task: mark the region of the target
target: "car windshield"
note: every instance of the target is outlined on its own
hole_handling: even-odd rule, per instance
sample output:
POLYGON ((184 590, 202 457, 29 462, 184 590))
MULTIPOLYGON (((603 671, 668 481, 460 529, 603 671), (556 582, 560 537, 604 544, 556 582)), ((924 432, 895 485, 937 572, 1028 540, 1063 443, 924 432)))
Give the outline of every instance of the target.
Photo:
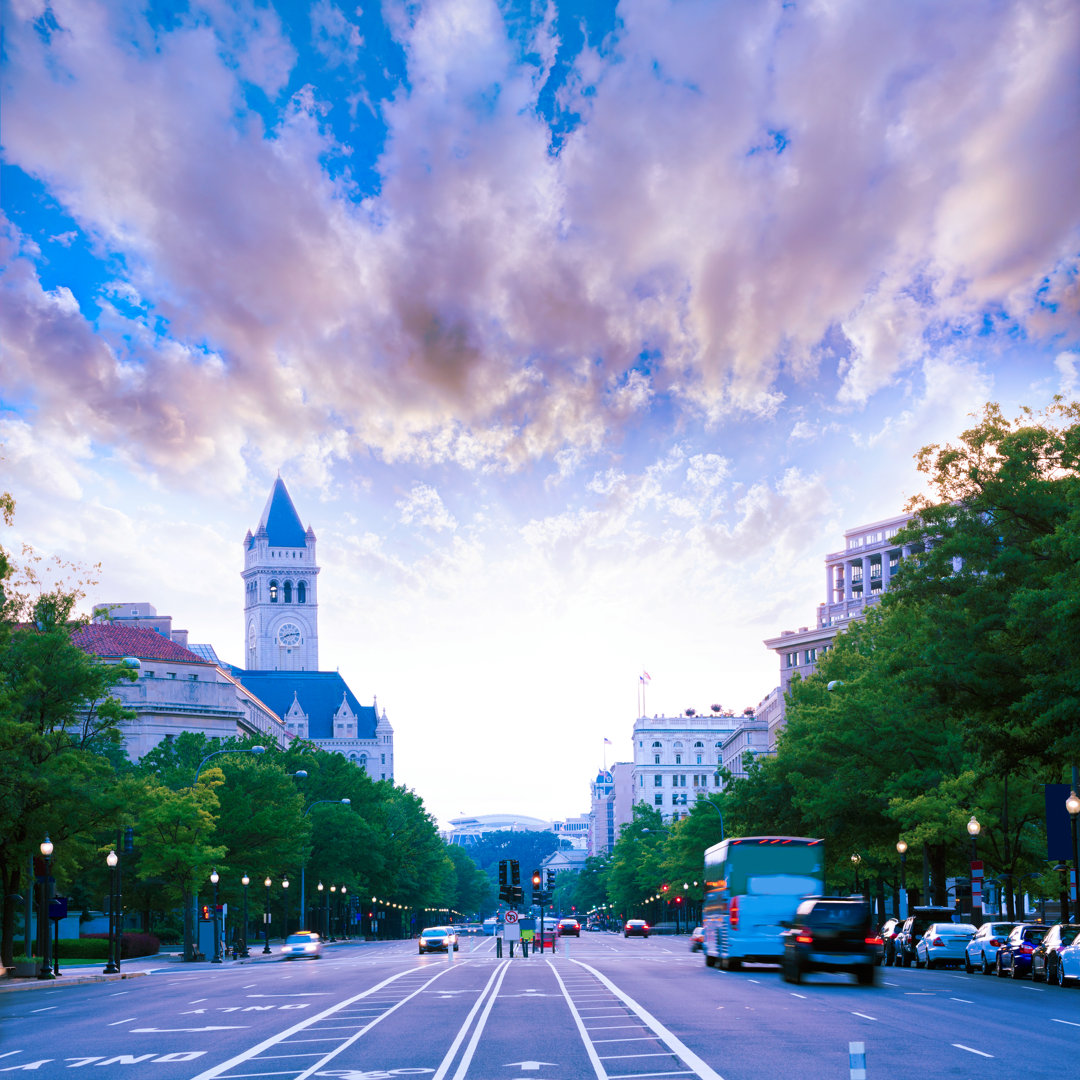
POLYGON ((939 923, 931 925, 930 930, 935 934, 964 934, 971 935, 976 932, 976 928, 972 924, 954 923, 939 923))
POLYGON ((316 935, 312 934, 295 934, 287 936, 286 943, 291 944, 305 944, 310 942, 316 940, 316 935))
POLYGON ((1008 935, 1015 924, 1009 923, 996 923, 991 925, 988 932, 991 936, 995 936, 1008 935))
POLYGON ((1024 930, 1023 937, 1024 941, 1037 944, 1043 940, 1049 928, 1044 927, 1042 928, 1024 930))
POLYGON ((819 927, 828 927, 832 926, 853 927, 862 926, 869 921, 869 911, 863 904, 845 904, 817 904, 804 916, 808 925, 819 927))
POLYGON ((422 931, 422 936, 427 937, 441 937, 446 935, 447 931, 439 928, 430 928, 422 931))

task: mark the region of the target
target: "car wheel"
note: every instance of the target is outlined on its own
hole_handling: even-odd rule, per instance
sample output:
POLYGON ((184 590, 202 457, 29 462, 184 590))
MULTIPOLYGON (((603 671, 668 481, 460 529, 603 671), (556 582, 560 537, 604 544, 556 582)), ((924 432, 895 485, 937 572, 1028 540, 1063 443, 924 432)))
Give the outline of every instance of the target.
POLYGON ((1066 985, 1066 979, 1063 964, 1059 961, 1055 967, 1055 981, 1058 986, 1064 988, 1066 985))
POLYGON ((996 973, 998 977, 1005 977, 1006 973, 1003 967, 1000 954, 999 954, 996 960, 996 973))
POLYGON ((970 961, 970 957, 966 952, 965 954, 964 967, 965 973, 970 974, 974 972, 974 967, 970 961))
POLYGON ((705 952, 705 966, 711 968, 716 966, 716 958, 711 955, 707 952, 705 952))
POLYGON ((857 981, 859 985, 866 986, 874 986, 876 977, 876 969, 874 965, 868 964, 860 968, 856 973, 857 981))
POLYGON ((1022 977, 1018 970, 1018 967, 1016 963, 1014 958, 1013 964, 1011 965, 1010 972, 1010 977, 1013 979, 1018 979, 1022 977))
POLYGON ((1034 961, 1033 959, 1031 967, 1030 975, 1032 982, 1044 981, 1043 980, 1046 974, 1045 966, 1042 975, 1037 973, 1034 961))
POLYGON ((981 959, 982 973, 985 975, 989 975, 993 973, 994 967, 986 958, 985 951, 981 955, 981 959))

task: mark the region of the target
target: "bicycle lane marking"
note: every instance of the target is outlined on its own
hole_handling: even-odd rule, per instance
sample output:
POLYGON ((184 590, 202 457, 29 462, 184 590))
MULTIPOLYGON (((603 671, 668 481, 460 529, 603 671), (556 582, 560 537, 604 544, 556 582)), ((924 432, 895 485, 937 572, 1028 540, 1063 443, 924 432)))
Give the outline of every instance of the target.
POLYGON ((432 1080, 444 1080, 447 1073, 480 1008, 485 1009, 477 1022, 468 1046, 454 1075, 454 1080, 461 1080, 465 1075, 501 985, 509 969, 510 962, 508 958, 499 963, 466 1018, 432 1080))
MULTIPOLYGON (((702 1080, 725 1080, 721 1076, 691 1050, 645 1008, 618 987, 602 973, 581 961, 570 961, 589 972, 636 1015, 649 1030, 653 1031, 661 1042, 702 1080)), ((564 991, 594 1067, 597 1077, 603 1080, 607 1075, 565 987, 564 991)), ((563 982, 555 968, 551 965, 561 987, 563 982)))
MULTIPOLYGON (((413 968, 393 975, 363 992, 353 996, 259 1043, 245 1051, 197 1075, 193 1080, 213 1080, 235 1067, 256 1057, 264 1051, 277 1046, 297 1033, 302 1032, 325 1019, 374 994, 401 978, 416 974, 419 969, 413 968)), ((379 1014, 339 1046, 322 1057, 318 1063, 296 1074, 295 1080, 304 1080, 359 1038, 381 1020, 395 1011, 412 998, 422 992, 436 980, 453 969, 448 966, 440 970, 417 989, 379 1014)))

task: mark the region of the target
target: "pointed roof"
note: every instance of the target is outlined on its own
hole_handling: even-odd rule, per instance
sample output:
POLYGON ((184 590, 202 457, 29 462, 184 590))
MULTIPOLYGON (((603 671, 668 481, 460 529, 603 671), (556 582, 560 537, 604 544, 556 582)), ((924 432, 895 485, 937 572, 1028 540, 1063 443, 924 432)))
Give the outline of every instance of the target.
POLYGON ((265 529, 270 546, 305 548, 307 535, 282 479, 279 475, 275 481, 260 520, 259 527, 265 529))

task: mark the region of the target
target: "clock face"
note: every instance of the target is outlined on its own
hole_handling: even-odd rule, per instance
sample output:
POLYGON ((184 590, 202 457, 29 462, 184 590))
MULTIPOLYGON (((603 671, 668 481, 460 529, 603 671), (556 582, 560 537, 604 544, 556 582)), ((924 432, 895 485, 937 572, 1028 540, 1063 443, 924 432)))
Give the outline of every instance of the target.
POLYGON ((298 626, 292 623, 284 623, 279 629, 277 636, 278 644, 285 646, 295 646, 300 644, 302 637, 300 629, 298 626))

